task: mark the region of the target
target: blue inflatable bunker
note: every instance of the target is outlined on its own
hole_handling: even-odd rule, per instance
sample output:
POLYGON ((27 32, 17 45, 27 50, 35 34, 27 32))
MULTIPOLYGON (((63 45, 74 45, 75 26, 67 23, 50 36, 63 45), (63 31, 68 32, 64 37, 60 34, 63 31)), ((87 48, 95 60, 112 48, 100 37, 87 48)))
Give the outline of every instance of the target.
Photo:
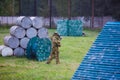
POLYGON ((64 36, 82 36, 83 24, 80 20, 59 20, 57 23, 57 31, 59 35, 64 36))
POLYGON ((104 27, 100 33, 90 49, 87 54, 84 58, 82 62, 74 74, 72 78, 72 80, 120 80, 120 22, 108 22, 104 27))
POLYGON ((49 38, 45 38, 33 37, 33 39, 32 37, 28 43, 26 51, 26 57, 29 59, 35 59, 39 61, 43 61, 47 60, 50 54, 51 50, 51 42, 49 38))

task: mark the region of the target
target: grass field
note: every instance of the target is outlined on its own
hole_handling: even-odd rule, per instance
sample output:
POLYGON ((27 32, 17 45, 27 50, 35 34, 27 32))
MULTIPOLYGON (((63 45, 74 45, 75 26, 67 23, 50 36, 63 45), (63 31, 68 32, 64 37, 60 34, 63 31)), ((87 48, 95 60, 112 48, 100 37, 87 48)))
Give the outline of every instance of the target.
MULTIPOLYGON (((61 63, 56 65, 55 62, 55 60, 53 60, 51 64, 47 65, 45 60, 45 62, 40 62, 33 60, 29 60, 25 57, 14 57, 16 56, 10 57, 4 57, 0 56, 0 80, 70 80, 75 71, 78 67, 84 56, 85 56, 91 45, 94 41, 99 32, 98 30, 93 31, 86 29, 88 30, 84 30, 87 36, 85 37, 63 37, 62 42, 61 40, 60 57, 60 61, 61 63)), ((3 39, 5 35, 9 35, 9 29, 7 28, 0 28, 0 45, 4 44, 3 43, 3 39)), ((52 35, 55 30, 56 29, 49 29, 49 35, 52 35)))

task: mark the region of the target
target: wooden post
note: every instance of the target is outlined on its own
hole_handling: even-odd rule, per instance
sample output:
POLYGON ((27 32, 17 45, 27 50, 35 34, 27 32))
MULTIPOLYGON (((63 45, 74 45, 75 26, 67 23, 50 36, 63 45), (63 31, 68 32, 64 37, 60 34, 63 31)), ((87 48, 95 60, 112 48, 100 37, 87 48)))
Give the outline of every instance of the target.
POLYGON ((90 28, 94 28, 94 0, 92 0, 92 27, 90 28))
POLYGON ((15 2, 16 1, 12 0, 12 16, 15 16, 15 11, 14 9, 15 5, 14 7, 15 2))
POLYGON ((68 0, 68 18, 70 21, 71 17, 71 0, 68 0))
POLYGON ((19 0, 19 16, 21 16, 21 0, 19 0))
POLYGON ((52 21, 52 0, 50 0, 48 1, 49 5, 49 18, 50 22, 49 20, 50 29, 51 27, 52 23, 51 25, 52 21))
POLYGON ((36 0, 34 0, 34 16, 37 16, 37 11, 36 0))

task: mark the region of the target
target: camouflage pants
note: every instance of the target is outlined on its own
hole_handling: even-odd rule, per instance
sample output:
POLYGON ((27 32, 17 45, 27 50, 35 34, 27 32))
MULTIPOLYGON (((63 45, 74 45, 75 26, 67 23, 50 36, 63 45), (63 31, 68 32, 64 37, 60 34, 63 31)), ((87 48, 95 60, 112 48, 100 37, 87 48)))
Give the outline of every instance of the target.
POLYGON ((56 48, 53 48, 51 53, 47 62, 48 65, 52 60, 53 59, 55 58, 56 60, 56 64, 59 64, 60 63, 59 58, 59 51, 58 47, 54 47, 56 48))

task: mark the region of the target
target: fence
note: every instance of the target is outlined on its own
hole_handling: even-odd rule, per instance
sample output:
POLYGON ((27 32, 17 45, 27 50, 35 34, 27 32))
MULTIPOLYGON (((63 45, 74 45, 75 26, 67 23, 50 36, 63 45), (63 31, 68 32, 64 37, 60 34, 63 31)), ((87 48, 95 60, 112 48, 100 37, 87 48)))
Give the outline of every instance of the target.
MULTIPOLYGON (((16 23, 16 19, 20 16, 0 16, 0 25, 13 25, 16 23)), ((107 16, 108 17, 95 17, 94 20, 94 26, 95 28, 100 27, 102 27, 106 22, 110 21, 114 21, 116 20, 111 17, 107 16)), ((77 20, 81 20, 83 22, 85 27, 91 27, 91 17, 72 17, 71 19, 77 20)), ((52 17, 52 27, 56 28, 54 27, 56 27, 56 22, 59 20, 68 19, 64 17, 52 17)), ((44 20, 45 26, 49 26, 49 20, 50 22, 49 18, 44 18, 44 20)), ((32 17, 33 17, 33 16, 32 15, 32 17)))
POLYGON ((4 24, 8 25, 12 25, 16 23, 16 18, 17 20, 18 16, 0 16, 0 24, 2 25, 6 25, 4 24))

